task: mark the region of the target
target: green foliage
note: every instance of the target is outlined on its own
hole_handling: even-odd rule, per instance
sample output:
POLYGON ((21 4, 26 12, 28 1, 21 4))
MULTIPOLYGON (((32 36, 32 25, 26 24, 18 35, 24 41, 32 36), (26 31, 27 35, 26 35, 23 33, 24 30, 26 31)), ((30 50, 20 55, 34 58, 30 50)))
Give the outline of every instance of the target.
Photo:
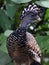
POLYGON ((4 36, 8 37, 13 31, 14 30, 7 30, 4 32, 4 36))
POLYGON ((12 16, 13 18, 16 12, 17 6, 15 4, 11 3, 9 4, 7 4, 6 7, 7 8, 6 11, 8 16, 12 18, 12 16))
POLYGON ((49 1, 47 1, 49 0, 45 1, 41 0, 43 1, 39 0, 41 1, 36 1, 36 5, 37 4, 40 6, 44 7, 49 8, 49 1))
POLYGON ((13 23, 7 16, 3 10, 0 10, 0 25, 3 29, 5 31, 7 29, 11 29, 11 26, 13 23))
POLYGON ((6 45, 6 36, 3 35, 5 34, 1 34, 0 37, 0 44, 1 42, 0 50, 5 51, 3 52, 7 52, 6 45))
POLYGON ((13 2, 18 3, 26 3, 32 1, 30 0, 12 0, 13 2))
POLYGON ((37 41, 42 51, 42 53, 44 53, 48 54, 49 52, 49 36, 41 36, 37 35, 36 38, 37 41))
POLYGON ((49 9, 47 9, 45 15, 44 20, 49 20, 49 9))
POLYGON ((11 59, 8 54, 4 53, 5 52, 0 51, 0 65, 8 65, 11 61, 11 59))

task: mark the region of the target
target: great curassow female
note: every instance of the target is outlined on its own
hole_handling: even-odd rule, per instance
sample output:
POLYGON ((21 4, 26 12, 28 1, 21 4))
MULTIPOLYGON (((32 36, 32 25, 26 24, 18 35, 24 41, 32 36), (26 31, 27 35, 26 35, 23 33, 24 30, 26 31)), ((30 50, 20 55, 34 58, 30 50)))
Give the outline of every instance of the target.
POLYGON ((21 19, 22 21, 19 26, 15 31, 11 33, 7 39, 7 46, 8 52, 10 56, 13 60, 14 61, 14 65, 21 65, 22 64, 29 65, 33 62, 34 64, 34 61, 38 62, 38 65, 40 65, 41 61, 41 52, 39 47, 35 39, 32 35, 32 33, 31 35, 28 31, 27 33, 27 29, 30 23, 32 23, 36 20, 39 20, 40 19, 38 15, 40 10, 34 3, 33 5, 29 5, 26 9, 25 7, 24 10, 22 12, 21 19))

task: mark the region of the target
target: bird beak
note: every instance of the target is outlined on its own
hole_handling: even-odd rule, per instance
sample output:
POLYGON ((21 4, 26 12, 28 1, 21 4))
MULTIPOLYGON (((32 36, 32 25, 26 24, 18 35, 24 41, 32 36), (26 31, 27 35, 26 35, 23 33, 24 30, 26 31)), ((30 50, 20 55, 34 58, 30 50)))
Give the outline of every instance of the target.
POLYGON ((37 17, 37 21, 41 21, 41 19, 38 15, 37 17))

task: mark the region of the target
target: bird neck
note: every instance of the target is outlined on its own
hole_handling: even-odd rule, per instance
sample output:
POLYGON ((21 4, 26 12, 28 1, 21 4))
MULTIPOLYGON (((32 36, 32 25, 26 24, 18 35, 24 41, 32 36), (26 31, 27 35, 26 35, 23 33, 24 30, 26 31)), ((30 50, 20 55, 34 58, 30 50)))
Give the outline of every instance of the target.
POLYGON ((25 46, 26 38, 26 28, 24 27, 20 27, 16 30, 17 34, 18 41, 19 43, 18 44, 20 47, 24 47, 25 46))
POLYGON ((24 47, 26 43, 26 30, 28 29, 28 25, 30 22, 30 21, 27 16, 24 18, 23 18, 20 24, 18 29, 17 30, 18 35, 17 33, 20 45, 19 43, 20 48, 21 47, 24 47))
POLYGON ((26 33, 26 28, 24 27, 18 27, 17 32, 17 33, 21 35, 25 33, 26 33))

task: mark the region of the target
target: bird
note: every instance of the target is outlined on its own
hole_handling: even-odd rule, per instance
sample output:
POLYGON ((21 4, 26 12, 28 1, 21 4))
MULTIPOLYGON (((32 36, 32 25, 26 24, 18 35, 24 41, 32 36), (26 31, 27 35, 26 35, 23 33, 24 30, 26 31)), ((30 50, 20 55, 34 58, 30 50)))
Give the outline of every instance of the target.
POLYGON ((41 56, 42 56, 40 48, 37 42, 32 34, 27 31, 28 28, 31 23, 35 23, 33 22, 37 20, 39 21, 40 19, 39 15, 38 15, 40 11, 40 8, 36 7, 38 6, 36 5, 33 3, 34 4, 29 4, 28 7, 24 8, 22 12, 21 13, 21 17, 20 15, 21 21, 21 22, 18 28, 10 34, 7 38, 7 46, 6 44, 8 52, 9 55, 12 59, 14 63, 14 65, 22 65, 23 64, 28 65, 32 65, 32 64, 33 63, 35 62, 33 61, 37 62, 36 64, 33 64, 33 65, 37 65, 39 63, 38 65, 39 65, 41 64, 41 56))

